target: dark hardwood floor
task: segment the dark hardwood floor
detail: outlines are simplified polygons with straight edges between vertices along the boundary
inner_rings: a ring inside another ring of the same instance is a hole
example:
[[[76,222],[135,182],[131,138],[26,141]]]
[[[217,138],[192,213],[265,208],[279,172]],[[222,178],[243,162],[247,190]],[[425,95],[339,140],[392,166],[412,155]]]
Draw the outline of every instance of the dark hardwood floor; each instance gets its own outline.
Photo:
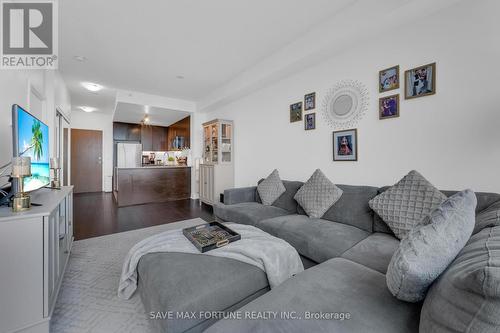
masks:
[[[118,208],[114,201],[112,193],[88,193],[74,194],[74,236],[76,240],[99,236],[157,225],[175,222],[188,219],[199,217],[207,221],[212,221],[214,220],[212,207],[203,204],[200,206],[199,201],[190,199],[159,203],[131,206]]]

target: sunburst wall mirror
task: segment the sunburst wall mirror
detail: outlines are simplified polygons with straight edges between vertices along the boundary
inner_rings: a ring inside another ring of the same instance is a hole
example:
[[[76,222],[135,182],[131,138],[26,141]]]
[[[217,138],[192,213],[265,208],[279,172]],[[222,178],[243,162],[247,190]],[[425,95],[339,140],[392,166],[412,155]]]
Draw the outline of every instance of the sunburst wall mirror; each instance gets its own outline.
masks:
[[[368,90],[361,82],[352,80],[343,80],[334,85],[326,94],[322,103],[322,113],[325,120],[329,125],[335,129],[341,129],[354,128],[364,115],[368,107],[369,95]]]

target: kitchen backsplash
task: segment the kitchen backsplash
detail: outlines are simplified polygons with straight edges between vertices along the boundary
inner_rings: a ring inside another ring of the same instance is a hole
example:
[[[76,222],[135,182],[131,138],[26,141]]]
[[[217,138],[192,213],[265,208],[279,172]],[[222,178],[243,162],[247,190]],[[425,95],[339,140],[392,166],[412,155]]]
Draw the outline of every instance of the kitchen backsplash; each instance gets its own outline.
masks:
[[[151,152],[155,154],[155,160],[159,160],[163,161],[161,163],[165,164],[165,162],[167,162],[168,157],[179,157],[182,153],[182,151],[143,151],[142,153],[143,157],[145,155],[149,156]],[[188,156],[188,163],[190,166],[190,160],[189,162],[190,153]]]

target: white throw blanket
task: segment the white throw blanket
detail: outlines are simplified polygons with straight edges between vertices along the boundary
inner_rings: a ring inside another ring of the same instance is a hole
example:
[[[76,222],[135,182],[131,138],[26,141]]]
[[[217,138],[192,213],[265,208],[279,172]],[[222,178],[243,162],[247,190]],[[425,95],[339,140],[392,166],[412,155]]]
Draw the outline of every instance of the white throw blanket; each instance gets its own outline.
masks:
[[[255,227],[241,224],[230,224],[229,227],[241,235],[241,239],[220,248],[212,250],[202,254],[233,259],[256,266],[266,273],[271,288],[273,288],[292,276],[304,270],[299,254],[292,246],[283,240],[275,237]],[[183,235],[182,230],[178,229],[161,233],[145,239],[133,246],[127,255],[125,259],[118,289],[118,298],[129,299],[137,289],[137,266],[141,257],[149,253],[162,252],[173,252],[201,254],[191,242]]]

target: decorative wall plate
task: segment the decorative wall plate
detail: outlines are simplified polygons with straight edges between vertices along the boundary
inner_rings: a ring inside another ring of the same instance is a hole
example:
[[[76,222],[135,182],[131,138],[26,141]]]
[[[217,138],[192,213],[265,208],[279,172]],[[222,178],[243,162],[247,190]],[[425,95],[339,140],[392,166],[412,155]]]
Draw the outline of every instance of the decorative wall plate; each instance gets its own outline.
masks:
[[[322,113],[325,120],[330,126],[336,129],[341,129],[354,128],[364,115],[368,107],[369,95],[368,90],[361,82],[352,80],[342,80],[329,89],[324,98],[322,104]]]

